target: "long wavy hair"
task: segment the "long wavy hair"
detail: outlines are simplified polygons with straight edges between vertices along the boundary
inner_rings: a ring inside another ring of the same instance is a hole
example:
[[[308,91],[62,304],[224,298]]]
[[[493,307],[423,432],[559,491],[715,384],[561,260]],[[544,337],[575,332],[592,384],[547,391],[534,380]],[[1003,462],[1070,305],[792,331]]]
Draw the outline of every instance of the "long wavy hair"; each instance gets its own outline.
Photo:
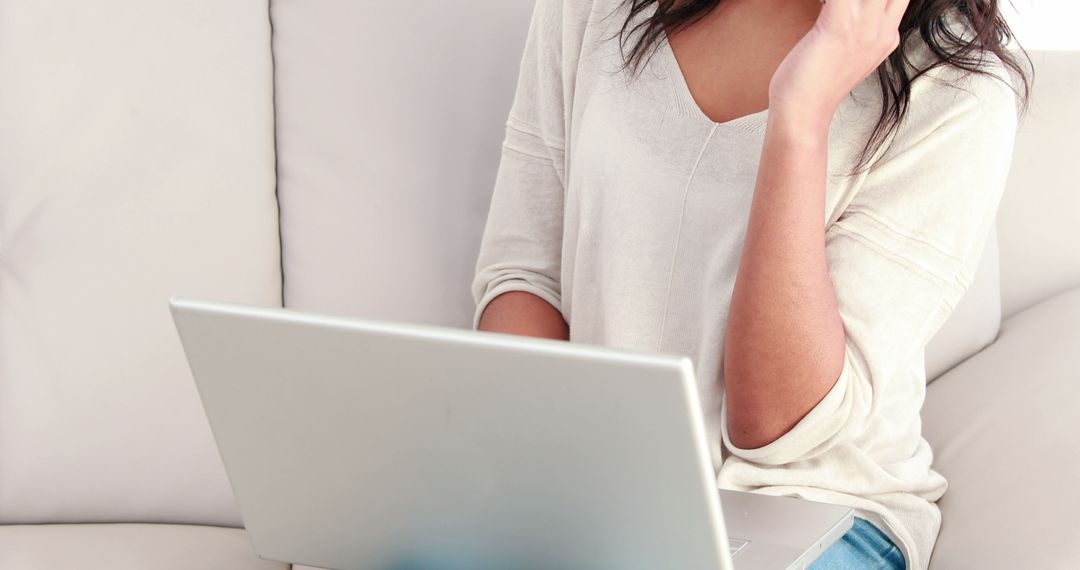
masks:
[[[858,172],[868,166],[871,159],[897,129],[909,106],[913,82],[931,70],[944,65],[971,72],[995,76],[983,66],[983,56],[987,53],[995,54],[1015,78],[1011,86],[1018,97],[1021,115],[1026,112],[1034,70],[1027,52],[1018,45],[1015,53],[1007,46],[1015,40],[1014,35],[1001,13],[998,0],[911,0],[900,23],[900,45],[882,63],[876,71],[881,94],[881,112],[873,130],[858,158],[854,171]],[[623,69],[629,68],[635,75],[639,70],[645,53],[658,47],[666,29],[673,33],[695,22],[717,7],[724,0],[624,0],[624,5],[629,4],[629,13],[617,35],[624,58]],[[914,34],[918,34],[933,54],[935,60],[921,68],[912,63],[903,48]],[[947,18],[954,9],[973,34],[959,34],[948,25]],[[631,26],[636,16],[654,4],[655,10],[651,17]],[[628,54],[626,44],[636,35]]]

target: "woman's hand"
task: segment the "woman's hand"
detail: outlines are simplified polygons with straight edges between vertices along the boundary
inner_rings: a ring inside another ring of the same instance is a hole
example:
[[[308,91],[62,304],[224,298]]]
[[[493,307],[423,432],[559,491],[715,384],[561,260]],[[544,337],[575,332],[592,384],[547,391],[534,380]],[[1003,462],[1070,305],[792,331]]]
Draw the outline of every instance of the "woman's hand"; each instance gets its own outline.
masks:
[[[812,29],[800,40],[781,63],[772,77],[769,89],[770,117],[774,116],[806,128],[827,130],[834,114],[844,97],[880,65],[899,44],[899,25],[910,0],[826,0]]]

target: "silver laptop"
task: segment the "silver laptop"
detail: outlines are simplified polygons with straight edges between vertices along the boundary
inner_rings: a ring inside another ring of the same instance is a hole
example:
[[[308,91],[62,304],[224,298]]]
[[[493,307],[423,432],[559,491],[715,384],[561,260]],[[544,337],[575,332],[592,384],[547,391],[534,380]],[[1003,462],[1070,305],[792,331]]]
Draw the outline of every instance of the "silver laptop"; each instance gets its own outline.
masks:
[[[797,499],[717,490],[690,359],[667,355],[629,352],[566,342],[456,329],[346,319],[298,312],[174,298],[169,304],[246,527],[257,553],[263,558],[343,570],[680,570],[703,570],[804,568],[853,526],[853,509]]]

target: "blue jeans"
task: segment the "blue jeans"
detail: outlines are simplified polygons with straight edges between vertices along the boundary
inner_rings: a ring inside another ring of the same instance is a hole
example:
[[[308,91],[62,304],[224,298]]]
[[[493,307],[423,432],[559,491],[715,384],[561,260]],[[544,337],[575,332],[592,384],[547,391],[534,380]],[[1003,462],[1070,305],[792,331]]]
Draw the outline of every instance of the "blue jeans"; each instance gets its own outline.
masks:
[[[902,552],[883,532],[865,519],[856,517],[852,528],[809,567],[809,570],[837,570],[858,569],[881,570],[905,570],[905,562]]]

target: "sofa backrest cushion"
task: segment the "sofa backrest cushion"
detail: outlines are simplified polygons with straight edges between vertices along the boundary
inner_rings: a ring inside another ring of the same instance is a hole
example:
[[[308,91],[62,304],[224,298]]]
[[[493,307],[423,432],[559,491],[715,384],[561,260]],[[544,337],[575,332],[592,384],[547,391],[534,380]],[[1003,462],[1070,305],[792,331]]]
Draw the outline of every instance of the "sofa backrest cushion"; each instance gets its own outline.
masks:
[[[271,9],[274,31],[279,189],[281,209],[285,303],[292,308],[369,318],[468,327],[474,304],[469,289],[498,164],[502,141],[534,0],[468,0],[453,2],[357,2],[350,0],[321,0],[313,2],[273,2]]]
[[[1080,156],[1080,51],[1046,51],[1032,53],[1035,81],[1030,111],[1021,124],[1008,187],[1004,195],[998,219],[1001,248],[1002,290],[1004,313],[1006,318],[1044,299],[1069,289],[1080,287],[1080,179],[1073,168]]]
[[[0,9],[0,293],[0,523],[114,522],[131,521],[237,525],[238,513],[168,311],[169,296],[180,295],[270,305],[280,304],[280,266],[274,181],[272,73],[266,1],[170,0],[115,0],[106,3],[77,0],[5,0]]]
[[[997,322],[1060,292],[1080,286],[1080,179],[1065,172],[1080,151],[1080,108],[1076,103],[1080,88],[1080,52],[1070,51],[1030,52],[1035,80],[1029,112],[1020,125],[1009,180],[999,209],[998,222],[989,239],[974,282],[949,319],[927,347],[926,358],[927,377],[931,380],[994,341],[1000,328]]]

